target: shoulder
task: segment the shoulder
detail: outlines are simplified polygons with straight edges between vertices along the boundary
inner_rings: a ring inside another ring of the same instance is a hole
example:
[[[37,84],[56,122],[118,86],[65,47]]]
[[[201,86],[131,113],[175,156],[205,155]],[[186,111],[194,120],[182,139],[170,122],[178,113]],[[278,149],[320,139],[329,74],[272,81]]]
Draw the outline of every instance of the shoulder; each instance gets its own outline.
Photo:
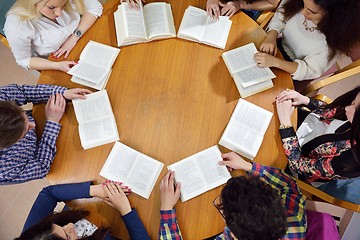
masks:
[[[36,20],[23,20],[16,14],[14,13],[7,16],[6,19],[4,27],[5,34],[7,35],[11,34],[15,32],[18,33],[26,34],[30,34],[35,31],[34,26],[34,22],[35,24]]]

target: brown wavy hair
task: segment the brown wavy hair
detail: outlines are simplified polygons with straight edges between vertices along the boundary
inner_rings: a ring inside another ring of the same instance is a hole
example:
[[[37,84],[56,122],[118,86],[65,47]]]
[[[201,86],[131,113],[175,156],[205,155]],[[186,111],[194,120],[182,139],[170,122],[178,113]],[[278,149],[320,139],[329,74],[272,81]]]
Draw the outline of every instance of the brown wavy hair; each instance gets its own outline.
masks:
[[[324,11],[324,15],[317,25],[319,31],[325,35],[328,46],[330,50],[328,58],[330,60],[338,53],[349,55],[355,47],[360,47],[360,0],[313,0],[315,4],[319,6]],[[288,0],[282,7],[280,10],[284,16],[284,20],[287,21],[304,8],[304,4],[303,0]]]

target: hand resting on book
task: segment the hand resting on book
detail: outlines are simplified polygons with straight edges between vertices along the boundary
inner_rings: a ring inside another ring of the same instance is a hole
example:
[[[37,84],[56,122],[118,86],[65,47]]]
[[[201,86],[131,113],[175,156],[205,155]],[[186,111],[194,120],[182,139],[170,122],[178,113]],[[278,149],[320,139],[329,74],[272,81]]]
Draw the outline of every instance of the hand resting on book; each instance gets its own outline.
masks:
[[[180,182],[176,184],[176,188],[174,184],[175,172],[170,170],[166,174],[161,181],[160,185],[161,199],[161,203],[160,210],[169,210],[173,209],[178,200],[179,200],[180,194],[181,183]]]
[[[252,164],[246,161],[241,157],[235,153],[234,152],[230,152],[228,153],[222,154],[223,161],[219,161],[218,164],[227,166],[228,170],[231,171],[234,169],[237,170],[243,170],[248,172],[251,171],[252,167]]]
[[[121,2],[127,2],[129,3],[129,7],[132,8],[139,9],[139,6],[138,1],[141,1],[139,0],[121,0]],[[140,0],[144,3],[147,1],[144,0]]]
[[[132,211],[130,203],[123,189],[127,189],[126,187],[124,188],[121,184],[121,183],[111,181],[107,181],[109,182],[103,183],[103,189],[107,196],[108,197],[104,199],[104,202],[114,208],[123,216],[127,214]]]

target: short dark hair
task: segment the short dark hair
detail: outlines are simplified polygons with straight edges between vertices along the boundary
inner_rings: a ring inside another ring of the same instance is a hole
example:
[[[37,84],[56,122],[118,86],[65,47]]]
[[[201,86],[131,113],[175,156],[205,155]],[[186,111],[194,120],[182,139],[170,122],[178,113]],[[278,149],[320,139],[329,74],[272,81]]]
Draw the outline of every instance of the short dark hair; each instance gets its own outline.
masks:
[[[265,240],[277,240],[285,235],[287,228],[287,221],[283,204],[281,197],[278,192],[269,185],[263,182],[259,177],[248,175],[246,176],[240,176],[229,179],[221,193],[221,200],[223,213],[227,226],[237,239],[246,240],[256,240],[260,239]]]
[[[0,101],[0,148],[5,148],[10,146],[15,143],[21,138],[24,133],[25,129],[25,123],[24,112],[21,107],[16,104],[15,102],[11,101]]]
[[[75,223],[89,215],[89,211],[82,209],[74,210],[65,211],[58,213],[52,214],[46,217],[42,220],[25,231],[18,237],[13,240],[39,240],[37,239],[46,240],[65,240],[57,235],[52,233],[53,228],[53,224],[56,224],[60,226],[64,226],[69,223]],[[80,239],[96,240],[100,240],[104,239],[109,231],[107,227],[100,226],[91,236],[82,238]]]

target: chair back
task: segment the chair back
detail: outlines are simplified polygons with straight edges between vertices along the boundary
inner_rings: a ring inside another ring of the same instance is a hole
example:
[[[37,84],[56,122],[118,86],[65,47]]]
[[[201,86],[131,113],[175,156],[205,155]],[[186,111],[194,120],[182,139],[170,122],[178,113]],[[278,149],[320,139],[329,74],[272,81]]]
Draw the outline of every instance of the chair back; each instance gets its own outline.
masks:
[[[0,3],[0,31],[1,35],[5,36],[4,30],[3,30],[6,18],[6,14],[8,11],[16,1],[17,0],[1,0]]]

